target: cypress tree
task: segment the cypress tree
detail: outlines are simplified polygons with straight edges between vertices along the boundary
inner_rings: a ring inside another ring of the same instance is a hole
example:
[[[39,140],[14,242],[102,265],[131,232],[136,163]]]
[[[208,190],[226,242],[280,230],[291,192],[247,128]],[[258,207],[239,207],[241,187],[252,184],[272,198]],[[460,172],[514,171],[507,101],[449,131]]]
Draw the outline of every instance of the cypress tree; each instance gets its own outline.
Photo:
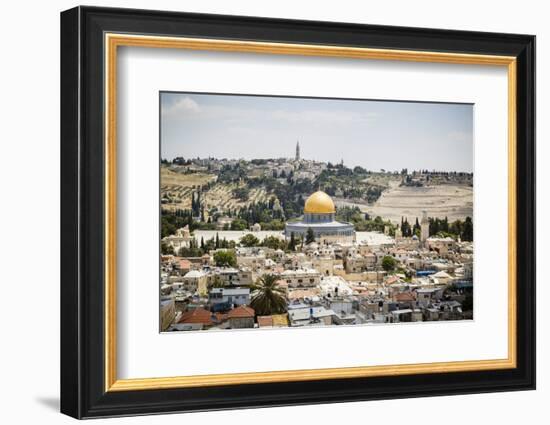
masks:
[[[464,241],[473,241],[473,225],[471,217],[466,217],[465,221],[464,222],[461,238]]]
[[[315,241],[315,236],[313,231],[311,227],[308,227],[306,234],[306,242],[305,240],[306,245],[311,243]]]
[[[295,251],[296,243],[294,232],[291,232],[290,241],[288,247],[290,251]]]

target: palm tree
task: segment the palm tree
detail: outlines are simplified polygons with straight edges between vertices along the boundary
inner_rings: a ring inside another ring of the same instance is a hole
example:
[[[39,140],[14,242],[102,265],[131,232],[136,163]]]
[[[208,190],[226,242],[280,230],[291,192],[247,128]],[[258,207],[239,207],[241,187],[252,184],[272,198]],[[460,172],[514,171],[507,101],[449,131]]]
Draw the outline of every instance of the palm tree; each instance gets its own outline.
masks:
[[[254,309],[255,313],[259,316],[285,313],[287,310],[287,302],[284,296],[284,290],[277,285],[278,276],[271,274],[264,274],[253,287],[254,292],[249,306]]]

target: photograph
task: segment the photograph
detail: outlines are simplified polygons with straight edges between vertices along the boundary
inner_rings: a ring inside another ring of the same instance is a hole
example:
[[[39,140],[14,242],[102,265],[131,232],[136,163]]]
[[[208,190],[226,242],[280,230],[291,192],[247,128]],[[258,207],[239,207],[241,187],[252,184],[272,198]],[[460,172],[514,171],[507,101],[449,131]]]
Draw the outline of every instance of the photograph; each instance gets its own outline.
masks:
[[[287,7],[258,17],[258,7],[205,7],[171,10],[160,3],[158,10],[97,6],[66,7],[53,25],[45,13],[34,13],[52,28],[38,31],[48,43],[21,57],[13,83],[14,109],[25,113],[8,140],[28,139],[37,143],[6,143],[22,153],[8,156],[10,181],[22,175],[28,184],[9,185],[20,196],[44,181],[44,169],[50,170],[61,202],[45,190],[32,190],[59,228],[59,259],[33,255],[41,270],[59,271],[59,292],[40,284],[29,311],[42,311],[39,305],[53,305],[59,314],[39,334],[45,342],[60,341],[36,370],[37,418],[56,400],[61,413],[77,419],[151,415],[170,424],[193,412],[216,423],[266,422],[258,414],[289,411],[272,423],[299,422],[296,418],[330,423],[366,414],[374,421],[388,421],[388,407],[414,402],[415,410],[463,424],[465,415],[453,415],[457,399],[471,412],[499,413],[500,423],[519,423],[525,415],[520,405],[535,413],[549,396],[537,387],[537,276],[537,234],[537,204],[536,83],[538,33],[549,35],[544,15],[526,7],[530,19],[518,19],[524,9],[499,7],[499,20],[491,19],[495,8],[455,8],[451,14],[404,3],[380,15],[376,5],[347,7],[338,3],[326,14],[292,1]],[[49,108],[29,127],[28,96],[21,96],[21,87],[29,84],[49,102],[59,87],[60,108]],[[13,284],[29,267],[28,242],[17,225],[8,225],[16,234]],[[44,67],[45,78],[30,79],[24,71],[59,55],[60,67]],[[21,337],[20,326],[8,326],[18,338],[31,354],[38,340]],[[12,318],[21,317],[21,297],[7,296]],[[8,386],[18,388],[36,362],[29,362]],[[21,160],[31,152],[47,167],[23,167]],[[27,400],[12,405],[14,419],[30,411]],[[49,147],[48,125],[60,135],[60,148]],[[36,209],[4,208],[31,221]]]
[[[474,320],[474,161],[474,104],[401,100],[351,99],[161,91],[159,95],[160,209],[159,332],[375,325],[468,320]]]

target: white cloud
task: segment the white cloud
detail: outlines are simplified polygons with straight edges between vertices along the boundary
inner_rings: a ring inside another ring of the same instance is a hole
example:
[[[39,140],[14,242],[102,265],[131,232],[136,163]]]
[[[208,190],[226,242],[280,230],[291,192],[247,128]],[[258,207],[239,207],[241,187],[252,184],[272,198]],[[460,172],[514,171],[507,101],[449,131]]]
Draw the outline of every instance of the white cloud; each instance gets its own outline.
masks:
[[[187,96],[178,98],[174,103],[163,108],[163,115],[170,116],[189,113],[197,113],[201,111],[199,104],[193,99]]]

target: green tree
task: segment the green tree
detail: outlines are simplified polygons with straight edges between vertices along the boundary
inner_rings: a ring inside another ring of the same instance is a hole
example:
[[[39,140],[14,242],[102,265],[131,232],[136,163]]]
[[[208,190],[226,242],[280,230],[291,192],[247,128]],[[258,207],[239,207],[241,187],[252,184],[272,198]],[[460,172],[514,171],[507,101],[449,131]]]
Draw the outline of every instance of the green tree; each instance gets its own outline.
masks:
[[[193,230],[193,223],[192,214],[190,210],[184,210],[178,209],[175,211],[171,211],[161,210],[161,235],[163,238],[176,233],[177,229],[181,228],[187,225],[189,225],[190,230]]]
[[[234,196],[238,198],[239,200],[243,201],[247,201],[249,197],[249,189],[246,187],[239,187],[241,188],[236,188],[232,191]]]
[[[199,248],[195,246],[192,246],[188,248],[186,247],[181,247],[178,252],[179,257],[199,257],[203,255],[203,251]]]
[[[233,220],[231,224],[231,230],[243,230],[247,228],[247,223],[245,220],[238,218],[237,218]]]
[[[260,245],[264,247],[267,247],[273,249],[285,249],[286,245],[285,241],[278,238],[274,236],[269,236],[265,238],[264,239]]]
[[[435,218],[430,218],[429,221],[429,234],[430,236],[435,235],[440,231],[440,224],[439,219]]]
[[[413,227],[413,234],[419,235],[421,231],[421,227],[417,216],[416,219],[415,223]]]
[[[306,237],[305,241],[306,245],[311,243],[315,241],[315,236],[312,228],[310,227],[309,226],[306,233]]]
[[[446,216],[442,222],[441,229],[441,230],[448,233],[449,231],[449,226],[448,217]]]
[[[404,237],[408,237],[412,236],[412,232],[410,224],[407,219],[406,217],[405,219],[401,225],[402,234]]]
[[[293,252],[295,251],[296,245],[296,241],[294,232],[291,232],[290,240],[288,245],[288,249]]]
[[[167,243],[163,242],[161,244],[161,254],[166,255],[174,255],[175,253],[173,248],[172,245],[168,245]]]
[[[389,272],[394,270],[397,264],[397,261],[391,256],[384,256],[382,260],[382,267],[384,270]]]
[[[223,250],[215,252],[213,258],[216,266],[221,267],[236,267],[237,263],[236,256],[235,252],[231,250]]]
[[[282,220],[278,219],[274,219],[268,222],[262,222],[260,223],[263,230],[284,230],[285,226],[285,224]],[[276,210],[275,214],[279,214],[278,210],[277,212]]]
[[[258,246],[260,241],[259,240],[259,239],[249,232],[248,234],[247,234],[240,238],[240,244],[245,247],[251,247]]]
[[[256,283],[253,287],[253,295],[249,306],[254,309],[256,315],[268,315],[285,313],[287,310],[287,302],[284,296],[284,289],[280,288],[277,282],[279,276],[271,274],[264,274]]]
[[[466,217],[465,221],[464,222],[461,238],[464,241],[473,241],[473,223],[471,217]]]
[[[205,242],[205,244],[204,251],[206,252],[217,249],[216,248],[215,243],[215,239],[213,238],[211,238]]]

